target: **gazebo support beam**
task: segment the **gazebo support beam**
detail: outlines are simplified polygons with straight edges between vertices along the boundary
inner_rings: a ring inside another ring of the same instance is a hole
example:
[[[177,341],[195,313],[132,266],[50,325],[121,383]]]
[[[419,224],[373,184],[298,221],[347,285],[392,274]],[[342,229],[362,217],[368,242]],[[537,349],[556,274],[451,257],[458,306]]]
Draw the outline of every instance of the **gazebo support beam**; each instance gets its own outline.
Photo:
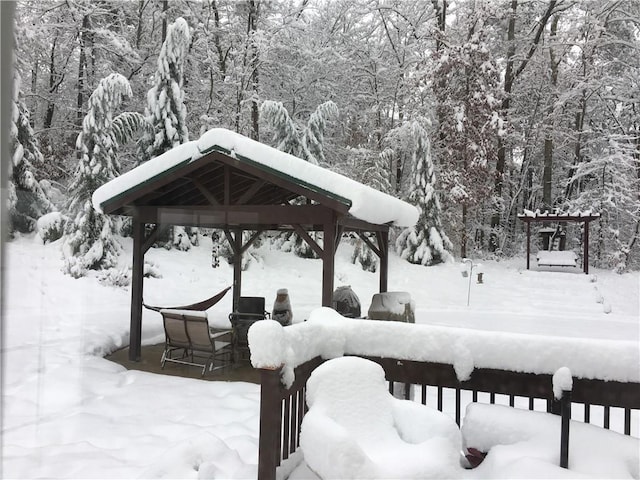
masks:
[[[131,299],[130,333],[129,350],[129,361],[140,361],[141,357],[141,340],[142,318],[143,285],[144,261],[144,236],[145,224],[134,217],[133,222],[133,255],[132,276]]]
[[[358,231],[358,235],[361,240],[380,258],[382,258],[382,253],[380,249],[376,246],[368,239],[364,233]]]
[[[318,257],[323,258],[324,253],[322,248],[318,244],[301,225],[295,224],[293,226],[295,232],[306,241],[306,242],[318,256]]]
[[[322,254],[323,264],[322,291],[322,306],[331,307],[334,283],[334,262],[336,243],[335,237],[336,235],[336,222],[334,221],[325,223],[323,231],[323,256]]]
[[[389,255],[388,236],[388,232],[377,231],[376,235],[378,243],[378,248],[380,252],[380,261],[379,284],[379,289],[380,293],[387,292],[388,288],[388,261]]]

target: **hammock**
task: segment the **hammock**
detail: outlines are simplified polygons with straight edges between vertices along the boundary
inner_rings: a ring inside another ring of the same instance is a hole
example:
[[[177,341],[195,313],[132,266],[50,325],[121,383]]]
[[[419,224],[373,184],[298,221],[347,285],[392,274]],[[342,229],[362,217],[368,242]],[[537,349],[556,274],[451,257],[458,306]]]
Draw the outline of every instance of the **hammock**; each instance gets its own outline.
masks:
[[[142,305],[146,308],[154,311],[159,312],[164,309],[181,310],[204,311],[211,307],[220,301],[231,288],[231,285],[223,290],[212,297],[203,301],[196,303],[188,305],[182,306],[174,306],[170,307],[160,306],[154,306],[148,305],[143,302]]]

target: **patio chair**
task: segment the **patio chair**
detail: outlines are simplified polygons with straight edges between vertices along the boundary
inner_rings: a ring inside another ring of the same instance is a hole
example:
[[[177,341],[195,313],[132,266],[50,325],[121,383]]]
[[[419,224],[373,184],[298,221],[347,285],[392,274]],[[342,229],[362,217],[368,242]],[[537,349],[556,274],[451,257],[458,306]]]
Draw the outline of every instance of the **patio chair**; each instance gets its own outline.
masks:
[[[255,322],[266,318],[270,318],[270,313],[265,310],[265,297],[239,297],[237,311],[233,312],[229,315],[233,333],[232,338],[232,346],[234,361],[236,362],[249,352],[247,335],[249,329]]]
[[[439,411],[411,401],[394,399],[388,391],[384,371],[379,364],[357,357],[342,357],[329,360],[314,370],[307,383],[306,399],[309,409],[302,422],[300,440],[305,462],[320,478],[454,478],[462,476],[462,469],[459,465],[461,440],[460,433],[453,419]]]
[[[162,314],[165,332],[165,347],[162,357],[161,364],[163,369],[167,362],[202,367],[201,375],[228,366],[232,358],[232,353],[230,349],[231,331],[221,331],[211,334],[206,313],[194,311],[164,309],[159,312]]]

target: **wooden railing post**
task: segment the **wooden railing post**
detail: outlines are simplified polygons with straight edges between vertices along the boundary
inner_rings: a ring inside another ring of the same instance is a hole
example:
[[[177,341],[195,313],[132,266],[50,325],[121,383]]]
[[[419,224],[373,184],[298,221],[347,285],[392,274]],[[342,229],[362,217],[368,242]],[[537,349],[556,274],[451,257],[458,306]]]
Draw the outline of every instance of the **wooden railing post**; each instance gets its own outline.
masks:
[[[258,480],[275,480],[276,476],[276,469],[280,461],[281,427],[281,399],[280,388],[281,368],[272,370],[266,369],[260,369],[261,380],[259,442]]]
[[[563,468],[568,468],[569,444],[569,431],[571,415],[571,391],[563,390],[560,402],[561,426],[560,455],[560,466]]]

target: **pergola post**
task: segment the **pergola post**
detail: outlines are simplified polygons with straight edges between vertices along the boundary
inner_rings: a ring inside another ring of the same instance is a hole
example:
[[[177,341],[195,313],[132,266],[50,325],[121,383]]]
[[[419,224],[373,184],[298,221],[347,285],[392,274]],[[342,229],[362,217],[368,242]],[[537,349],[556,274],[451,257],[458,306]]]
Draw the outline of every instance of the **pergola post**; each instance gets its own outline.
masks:
[[[142,318],[143,285],[144,261],[144,223],[135,218],[133,220],[133,258],[132,273],[131,296],[130,338],[129,345],[129,361],[140,361],[141,357],[141,340]]]
[[[531,221],[527,221],[526,223],[527,229],[526,227],[527,233],[527,237],[526,254],[527,258],[526,262],[528,271],[530,268],[530,225]]]
[[[322,289],[322,306],[331,307],[332,305],[332,301],[334,282],[334,260],[336,244],[336,225],[335,218],[332,214],[332,221],[328,222],[323,225],[323,266]]]
[[[583,251],[583,270],[585,274],[589,274],[589,221],[584,221],[584,228]]]

